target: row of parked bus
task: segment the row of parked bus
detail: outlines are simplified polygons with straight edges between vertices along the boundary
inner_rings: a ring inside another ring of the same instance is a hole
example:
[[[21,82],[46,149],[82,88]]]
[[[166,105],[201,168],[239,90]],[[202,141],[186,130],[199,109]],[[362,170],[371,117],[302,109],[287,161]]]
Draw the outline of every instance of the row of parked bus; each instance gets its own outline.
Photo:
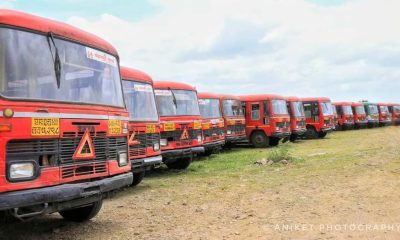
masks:
[[[334,108],[328,98],[300,98],[266,94],[239,96],[197,92],[195,87],[182,83],[159,81],[153,81],[149,75],[135,69],[119,66],[119,54],[112,45],[96,36],[66,24],[11,10],[0,10],[0,212],[24,220],[45,214],[57,212],[67,220],[82,221],[90,219],[98,213],[102,205],[103,197],[115,190],[141,182],[146,171],[163,163],[171,169],[186,169],[197,155],[209,155],[223,147],[229,148],[238,143],[247,143],[257,147],[276,146],[282,140],[295,140],[300,137],[322,138],[337,125],[342,128],[351,128],[350,121],[360,128],[363,123],[373,126],[384,120],[384,112],[393,113],[393,121],[399,122],[400,105],[376,105],[369,103],[336,103]]]

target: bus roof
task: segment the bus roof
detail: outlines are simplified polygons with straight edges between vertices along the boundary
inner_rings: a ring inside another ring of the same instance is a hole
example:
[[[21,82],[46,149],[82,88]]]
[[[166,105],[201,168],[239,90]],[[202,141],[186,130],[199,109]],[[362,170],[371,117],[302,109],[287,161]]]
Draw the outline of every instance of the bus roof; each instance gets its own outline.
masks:
[[[265,100],[276,99],[280,99],[284,100],[285,98],[283,96],[274,94],[257,94],[255,95],[243,95],[239,96],[240,100],[243,101],[258,101]]]
[[[388,103],[384,103],[381,102],[377,103],[377,105],[383,106],[387,106],[391,105]]]
[[[82,30],[65,23],[21,12],[12,10],[8,10],[2,9],[0,12],[0,24],[11,26],[11,27],[24,28],[28,30],[42,32],[40,33],[47,34],[50,32],[55,36],[66,39],[81,43],[81,44],[93,47],[109,53],[115,56],[119,56],[116,50],[110,43],[95,35]]]
[[[220,100],[240,100],[238,96],[234,95],[226,94],[217,94]]]
[[[219,99],[219,95],[212,93],[204,92],[200,92],[197,94],[199,99]]]
[[[301,98],[302,101],[319,101],[323,102],[332,101],[328,98],[326,97],[308,97],[304,98]]]
[[[189,90],[196,91],[196,88],[193,86],[185,83],[168,81],[154,81],[154,88],[159,89],[168,89],[185,90]]]
[[[389,106],[400,106],[400,104],[398,103],[388,103]]]
[[[337,106],[344,105],[345,105],[348,106],[346,105],[350,106],[354,103],[350,102],[333,102],[331,103]]]
[[[284,97],[286,101],[301,101],[301,98],[296,96],[288,96]]]
[[[363,106],[363,104],[359,102],[352,102],[352,104],[351,102],[352,106]]]
[[[122,66],[120,68],[121,74],[121,78],[124,80],[136,81],[143,82],[151,84],[153,84],[153,81],[151,77],[147,74],[139,70]]]

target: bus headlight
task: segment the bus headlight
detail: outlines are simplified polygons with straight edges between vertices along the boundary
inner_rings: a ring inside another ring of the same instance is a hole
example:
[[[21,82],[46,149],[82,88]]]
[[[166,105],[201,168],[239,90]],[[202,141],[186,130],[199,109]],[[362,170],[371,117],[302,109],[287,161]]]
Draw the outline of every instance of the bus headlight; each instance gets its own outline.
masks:
[[[155,151],[159,151],[160,149],[160,144],[158,143],[154,143],[153,146],[153,150]]]
[[[27,162],[25,163],[15,163],[10,165],[9,170],[9,176],[11,180],[15,180],[30,179],[34,177],[35,169],[35,167],[33,163],[31,162]]]
[[[160,145],[163,146],[167,146],[168,144],[168,143],[167,139],[160,139]]]
[[[118,160],[119,166],[126,166],[128,163],[128,157],[126,152],[119,152],[118,156]]]
[[[229,135],[233,133],[232,132],[231,130],[227,130],[227,134]]]

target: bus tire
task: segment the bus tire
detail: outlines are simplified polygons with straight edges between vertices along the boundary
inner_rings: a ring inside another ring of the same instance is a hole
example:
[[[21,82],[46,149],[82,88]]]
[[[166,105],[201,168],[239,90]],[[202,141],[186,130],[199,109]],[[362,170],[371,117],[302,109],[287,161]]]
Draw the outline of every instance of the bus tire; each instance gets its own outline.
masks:
[[[134,173],[133,176],[133,181],[131,185],[133,187],[137,185],[142,181],[145,176],[145,171],[141,171],[143,172]]]
[[[102,199],[99,200],[86,206],[69,209],[61,211],[59,213],[63,218],[69,221],[76,222],[82,222],[87,221],[93,218],[100,212],[102,205]]]
[[[303,135],[307,138],[310,139],[314,139],[318,138],[318,134],[316,130],[313,126],[307,126],[307,129],[305,134]]]
[[[327,134],[326,132],[322,132],[322,131],[318,133],[318,137],[320,138],[324,138]]]
[[[166,164],[169,169],[183,170],[188,168],[192,161],[193,157],[191,156],[189,157],[185,157],[181,158],[176,161],[167,163]]]
[[[205,153],[200,154],[203,156],[208,157],[214,153],[214,149],[207,149],[203,152]]]
[[[298,135],[296,134],[291,134],[290,136],[290,140],[289,138],[290,142],[294,142],[298,139]]]
[[[269,140],[269,146],[277,146],[279,144],[280,138],[274,137],[270,137]]]
[[[264,148],[268,146],[269,144],[269,139],[265,134],[264,132],[260,131],[256,131],[252,133],[251,137],[251,141],[252,145],[256,148]]]

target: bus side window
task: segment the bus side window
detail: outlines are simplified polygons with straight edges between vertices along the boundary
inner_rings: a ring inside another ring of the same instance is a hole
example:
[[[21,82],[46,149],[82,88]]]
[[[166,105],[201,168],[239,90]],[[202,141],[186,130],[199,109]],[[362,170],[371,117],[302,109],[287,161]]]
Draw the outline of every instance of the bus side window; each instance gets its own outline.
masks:
[[[311,104],[309,103],[303,103],[304,111],[306,119],[307,118],[311,118]]]
[[[341,106],[336,106],[335,105],[338,116],[338,118],[342,118],[343,113],[342,108]]]
[[[241,102],[242,106],[243,114],[246,118],[247,117],[246,104],[246,102]]]
[[[263,112],[264,122],[265,125],[269,125],[269,121],[270,113],[268,103],[268,101],[263,101],[263,110],[264,108]]]
[[[259,120],[260,118],[260,104],[258,103],[254,103],[256,104],[251,104],[251,120]]]
[[[318,102],[315,102],[311,104],[311,114],[313,117],[318,116],[319,116],[319,109],[318,104],[319,106]]]
[[[294,117],[294,115],[292,111],[291,112],[290,102],[287,102],[287,110],[288,112],[291,117]]]

